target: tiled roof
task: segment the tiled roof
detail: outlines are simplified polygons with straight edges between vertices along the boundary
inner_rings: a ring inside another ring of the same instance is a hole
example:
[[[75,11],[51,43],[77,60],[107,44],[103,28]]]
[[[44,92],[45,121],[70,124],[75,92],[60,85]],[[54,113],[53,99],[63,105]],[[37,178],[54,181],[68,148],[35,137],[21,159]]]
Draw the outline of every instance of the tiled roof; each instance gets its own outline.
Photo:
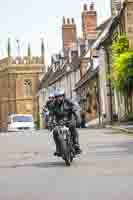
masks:
[[[79,59],[76,59],[72,61],[69,65],[71,68],[72,69],[68,72],[67,73],[66,67],[68,63],[68,60],[65,60],[63,64],[57,67],[59,68],[54,72],[53,73],[52,65],[49,70],[44,76],[41,81],[40,86],[40,88],[47,87],[53,84],[61,78],[66,74],[70,73],[75,70],[77,70],[80,66],[79,67],[80,61]]]
[[[96,28],[96,30],[98,30],[103,31],[107,26],[110,21],[111,21],[112,17],[110,17],[107,19]]]
[[[109,36],[111,32],[110,32],[112,29],[115,23],[116,25],[118,22],[118,16],[114,16],[116,17],[112,17],[111,20],[108,21],[108,24],[103,31],[96,40],[91,47],[92,48],[88,50],[88,51],[85,56],[85,58],[89,58],[90,57],[90,53],[91,49],[93,49],[99,48],[99,47]]]
[[[51,78],[51,77],[53,73],[52,67],[51,66],[46,74],[45,74],[40,82],[39,90],[40,89],[49,87],[48,86],[49,79]]]
[[[54,72],[49,81],[49,85],[51,85],[55,82],[59,80],[61,78],[66,74],[71,73],[73,71],[78,69],[79,67],[80,62],[79,59],[74,60],[76,61],[70,63],[69,65],[71,68],[72,69],[68,72],[67,73],[66,67],[68,63],[66,62],[68,61],[65,62],[63,66],[59,67],[56,72]]]

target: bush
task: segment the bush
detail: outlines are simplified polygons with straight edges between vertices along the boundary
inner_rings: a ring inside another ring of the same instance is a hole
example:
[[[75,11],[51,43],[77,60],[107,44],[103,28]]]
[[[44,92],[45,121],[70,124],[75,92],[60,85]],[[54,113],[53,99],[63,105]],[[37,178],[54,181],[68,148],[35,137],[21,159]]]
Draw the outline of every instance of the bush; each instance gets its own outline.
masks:
[[[128,36],[122,35],[118,37],[117,41],[114,41],[112,46],[113,64],[111,76],[110,78],[111,78],[113,85],[118,91],[123,92],[125,91],[125,88],[127,84],[127,82],[133,75],[133,62],[132,64],[133,58],[133,52],[129,47],[129,41],[127,37]]]
[[[112,75],[112,80],[114,87],[120,91],[124,91],[126,84],[127,81],[129,77],[133,76],[133,68],[128,68],[129,61],[133,56],[133,52],[124,52],[126,53],[122,53],[118,58],[116,58],[113,64]]]

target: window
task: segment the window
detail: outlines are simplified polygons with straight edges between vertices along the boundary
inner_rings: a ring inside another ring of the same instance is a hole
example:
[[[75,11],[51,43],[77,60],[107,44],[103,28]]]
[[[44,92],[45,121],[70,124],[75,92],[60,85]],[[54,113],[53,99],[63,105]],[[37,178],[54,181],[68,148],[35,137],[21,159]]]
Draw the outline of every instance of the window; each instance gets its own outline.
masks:
[[[32,80],[28,79],[26,80],[24,80],[24,95],[27,96],[32,96]]]
[[[14,116],[13,118],[13,122],[32,122],[33,121],[32,116],[27,116],[21,115],[23,116]]]

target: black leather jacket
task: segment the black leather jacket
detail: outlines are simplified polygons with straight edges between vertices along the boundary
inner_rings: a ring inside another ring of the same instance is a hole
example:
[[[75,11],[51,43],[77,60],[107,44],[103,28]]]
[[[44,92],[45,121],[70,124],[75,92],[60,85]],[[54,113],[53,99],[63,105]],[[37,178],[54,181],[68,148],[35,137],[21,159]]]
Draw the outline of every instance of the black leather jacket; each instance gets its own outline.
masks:
[[[65,118],[66,120],[70,121],[73,119],[73,115],[77,121],[78,119],[79,121],[80,115],[79,117],[76,111],[77,111],[75,108],[75,104],[69,99],[65,98],[61,104],[60,104],[55,101],[54,108],[54,115],[56,119],[56,121],[57,121],[61,120]]]

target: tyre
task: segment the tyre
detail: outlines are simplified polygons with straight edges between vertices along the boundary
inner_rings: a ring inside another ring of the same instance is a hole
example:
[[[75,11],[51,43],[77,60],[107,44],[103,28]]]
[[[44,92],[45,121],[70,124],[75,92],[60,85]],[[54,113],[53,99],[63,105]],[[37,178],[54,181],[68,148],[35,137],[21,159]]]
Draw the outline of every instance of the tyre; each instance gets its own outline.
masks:
[[[65,162],[67,166],[70,166],[72,161],[71,152],[68,150],[67,150]]]
[[[71,166],[71,161],[70,161],[66,159],[65,161],[66,165],[67,166]]]
[[[74,157],[72,153],[71,154],[70,158],[71,164],[72,162]]]
[[[72,150],[72,144],[70,139],[68,139],[67,144],[67,154],[66,165],[69,166],[70,166],[73,160],[74,156],[74,152]]]
[[[64,159],[67,166],[70,166],[70,161],[71,163],[70,158],[68,151],[68,148],[67,141],[65,141],[60,135],[59,140],[60,145],[59,143],[61,152],[62,156],[63,160]]]
[[[65,162],[67,166],[70,166],[72,161],[71,152],[70,153],[70,149],[67,145],[67,148],[65,154],[64,153],[65,158]]]

